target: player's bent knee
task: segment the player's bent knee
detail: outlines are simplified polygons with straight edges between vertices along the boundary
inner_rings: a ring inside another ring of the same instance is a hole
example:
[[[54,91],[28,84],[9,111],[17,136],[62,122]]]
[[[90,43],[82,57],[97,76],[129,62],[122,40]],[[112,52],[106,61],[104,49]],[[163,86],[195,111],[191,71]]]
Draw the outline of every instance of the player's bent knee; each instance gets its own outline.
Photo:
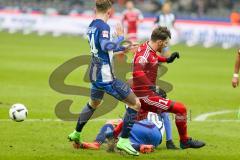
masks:
[[[186,114],[187,113],[187,109],[185,105],[179,102],[176,102],[173,107],[173,109],[172,109],[174,113],[179,114]]]
[[[179,103],[179,112],[183,114],[186,114],[187,113],[187,109],[185,105],[181,103]]]
[[[139,111],[141,107],[141,103],[139,99],[137,99],[136,102],[136,109]]]
[[[91,100],[89,103],[92,108],[96,109],[101,105],[101,101]]]
[[[136,101],[135,105],[134,105],[131,107],[137,111],[139,111],[141,107],[141,103],[139,99],[137,98],[136,97]]]

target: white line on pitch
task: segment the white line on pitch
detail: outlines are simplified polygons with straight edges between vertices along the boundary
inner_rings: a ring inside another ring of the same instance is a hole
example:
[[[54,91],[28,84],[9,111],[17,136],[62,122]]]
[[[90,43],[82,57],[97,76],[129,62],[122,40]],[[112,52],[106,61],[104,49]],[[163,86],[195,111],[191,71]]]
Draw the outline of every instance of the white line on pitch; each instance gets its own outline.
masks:
[[[192,121],[206,121],[208,117],[214,116],[217,115],[225,114],[230,113],[239,112],[236,110],[224,110],[222,111],[212,112],[208,112],[200,115],[193,119],[195,120]]]
[[[204,122],[240,122],[240,120],[236,119],[235,120],[233,119],[234,120],[228,119],[222,119],[224,120],[218,119],[220,120],[211,120],[197,121],[193,121],[196,122],[201,122],[199,123]]]

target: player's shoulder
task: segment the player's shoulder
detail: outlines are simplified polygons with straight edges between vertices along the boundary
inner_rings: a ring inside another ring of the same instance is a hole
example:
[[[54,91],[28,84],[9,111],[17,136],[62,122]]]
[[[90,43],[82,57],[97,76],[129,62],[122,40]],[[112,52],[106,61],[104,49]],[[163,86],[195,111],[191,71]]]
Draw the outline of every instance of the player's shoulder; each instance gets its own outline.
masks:
[[[110,26],[105,22],[103,20],[97,19],[95,20],[93,20],[92,24],[98,28],[100,30],[110,30]]]
[[[170,16],[174,18],[175,18],[175,14],[174,13],[170,13]]]
[[[125,8],[122,13],[122,15],[126,15],[128,12],[127,8],[126,10]]]
[[[110,30],[110,26],[105,22],[102,21],[100,24],[100,26],[102,30]]]
[[[138,47],[137,53],[141,53],[146,51],[145,50],[147,49],[147,42],[143,43]]]
[[[141,62],[145,62],[145,63],[147,62],[149,57],[151,53],[150,49],[148,47],[147,42],[146,42],[142,44],[138,47],[137,53],[136,51],[135,55],[135,59],[140,62],[141,60]]]
[[[141,10],[140,10],[136,8],[134,8],[133,11],[138,14],[142,14]]]
[[[141,12],[138,8],[134,8],[133,11],[136,12]]]
[[[168,15],[169,16],[175,17],[175,14],[173,12],[166,14],[164,14],[161,10],[157,15],[157,17],[164,16]]]
[[[162,11],[158,12],[157,15],[158,17],[164,14],[163,13]]]

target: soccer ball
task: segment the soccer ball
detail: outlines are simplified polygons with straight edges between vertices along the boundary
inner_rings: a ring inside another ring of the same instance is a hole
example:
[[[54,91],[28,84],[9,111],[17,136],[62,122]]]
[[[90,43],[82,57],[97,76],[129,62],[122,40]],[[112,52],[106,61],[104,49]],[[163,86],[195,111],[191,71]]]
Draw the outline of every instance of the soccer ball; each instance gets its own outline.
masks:
[[[27,118],[28,112],[27,108],[22,104],[13,104],[10,109],[9,112],[9,117],[13,120],[17,122],[19,122],[23,121]]]

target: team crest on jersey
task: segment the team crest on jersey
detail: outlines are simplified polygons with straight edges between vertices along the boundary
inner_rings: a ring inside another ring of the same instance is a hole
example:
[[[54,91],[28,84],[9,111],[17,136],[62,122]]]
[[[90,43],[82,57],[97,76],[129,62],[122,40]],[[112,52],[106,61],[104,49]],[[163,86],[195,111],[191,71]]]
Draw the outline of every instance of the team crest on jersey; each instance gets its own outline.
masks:
[[[143,65],[146,63],[147,63],[147,59],[143,56],[139,56],[137,60],[138,62],[139,63]]]
[[[102,36],[105,38],[109,38],[109,31],[102,31]]]

